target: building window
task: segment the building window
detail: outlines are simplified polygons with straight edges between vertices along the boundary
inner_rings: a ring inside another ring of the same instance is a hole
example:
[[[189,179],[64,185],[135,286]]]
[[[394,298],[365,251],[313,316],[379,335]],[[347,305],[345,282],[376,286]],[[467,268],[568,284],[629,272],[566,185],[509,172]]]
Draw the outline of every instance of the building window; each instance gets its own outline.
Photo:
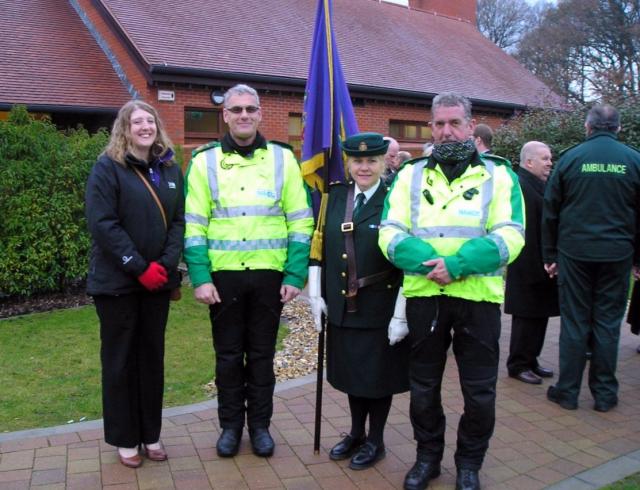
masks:
[[[431,130],[426,122],[404,121],[389,121],[389,135],[399,141],[411,141],[426,142],[431,139]]]
[[[301,158],[302,140],[302,115],[298,113],[290,113],[288,120],[288,143],[293,147],[295,156],[299,159]]]
[[[193,140],[204,140],[204,142],[217,139],[220,139],[222,126],[221,115],[221,111],[216,109],[185,108],[184,117],[185,142],[189,141],[196,142]]]

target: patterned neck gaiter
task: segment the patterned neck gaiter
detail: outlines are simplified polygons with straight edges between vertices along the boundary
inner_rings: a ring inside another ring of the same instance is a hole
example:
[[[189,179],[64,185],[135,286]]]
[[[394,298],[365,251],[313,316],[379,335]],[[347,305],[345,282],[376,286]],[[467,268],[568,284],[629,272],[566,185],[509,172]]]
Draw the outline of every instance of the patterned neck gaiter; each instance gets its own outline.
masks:
[[[476,150],[473,140],[469,140],[459,142],[457,141],[438,144],[433,145],[432,155],[438,163],[453,164],[469,160],[470,158]]]

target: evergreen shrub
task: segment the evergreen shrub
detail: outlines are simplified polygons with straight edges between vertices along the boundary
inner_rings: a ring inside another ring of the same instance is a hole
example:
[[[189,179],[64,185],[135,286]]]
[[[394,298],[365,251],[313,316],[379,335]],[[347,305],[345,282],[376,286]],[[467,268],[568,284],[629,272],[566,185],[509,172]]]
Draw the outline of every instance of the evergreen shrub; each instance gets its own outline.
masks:
[[[82,128],[61,132],[49,120],[36,120],[29,115],[25,107],[17,106],[12,109],[8,120],[0,123],[0,296],[27,296],[39,293],[61,291],[68,287],[82,282],[86,276],[90,241],[84,216],[84,190],[89,171],[107,142],[108,136],[105,130],[92,135]]]

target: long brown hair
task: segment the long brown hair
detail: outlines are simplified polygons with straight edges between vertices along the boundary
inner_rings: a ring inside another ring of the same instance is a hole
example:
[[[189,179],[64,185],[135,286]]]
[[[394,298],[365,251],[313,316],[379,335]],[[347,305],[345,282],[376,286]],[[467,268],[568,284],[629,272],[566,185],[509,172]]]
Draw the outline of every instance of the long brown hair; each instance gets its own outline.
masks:
[[[159,156],[165,153],[167,150],[172,148],[172,143],[167,135],[162,122],[155,108],[149,104],[140,100],[131,100],[121,107],[115,120],[112,129],[109,141],[104,151],[104,153],[119,164],[124,165],[125,157],[127,153],[131,152],[131,148],[130,131],[131,127],[130,122],[131,114],[138,109],[143,110],[154,116],[157,130],[156,138],[151,148],[151,156]],[[165,165],[169,165],[173,162],[166,162]]]

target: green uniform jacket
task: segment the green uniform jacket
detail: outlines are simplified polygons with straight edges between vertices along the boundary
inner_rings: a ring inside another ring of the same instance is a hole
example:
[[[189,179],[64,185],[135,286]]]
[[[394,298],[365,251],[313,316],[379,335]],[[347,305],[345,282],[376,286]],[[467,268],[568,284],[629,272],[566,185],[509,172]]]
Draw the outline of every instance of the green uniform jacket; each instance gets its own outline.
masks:
[[[546,186],[542,223],[543,258],[546,264],[556,262],[558,252],[576,260],[603,262],[623,260],[634,253],[634,264],[640,264],[640,152],[619,142],[614,132],[595,132],[584,142],[563,153]]]
[[[361,328],[386,328],[393,314],[396,297],[401,281],[401,274],[383,255],[378,246],[378,231],[385,198],[388,189],[381,183],[377,190],[365,204],[354,221],[354,243],[357,274],[360,278],[392,269],[397,273],[387,279],[358,290],[357,299],[358,312],[354,313],[347,313],[345,295],[347,288],[347,259],[343,232],[340,227],[344,220],[346,201],[348,189],[348,184],[332,184],[330,188],[326,219],[323,273],[324,281],[323,296],[327,302],[329,322],[338,326]]]

